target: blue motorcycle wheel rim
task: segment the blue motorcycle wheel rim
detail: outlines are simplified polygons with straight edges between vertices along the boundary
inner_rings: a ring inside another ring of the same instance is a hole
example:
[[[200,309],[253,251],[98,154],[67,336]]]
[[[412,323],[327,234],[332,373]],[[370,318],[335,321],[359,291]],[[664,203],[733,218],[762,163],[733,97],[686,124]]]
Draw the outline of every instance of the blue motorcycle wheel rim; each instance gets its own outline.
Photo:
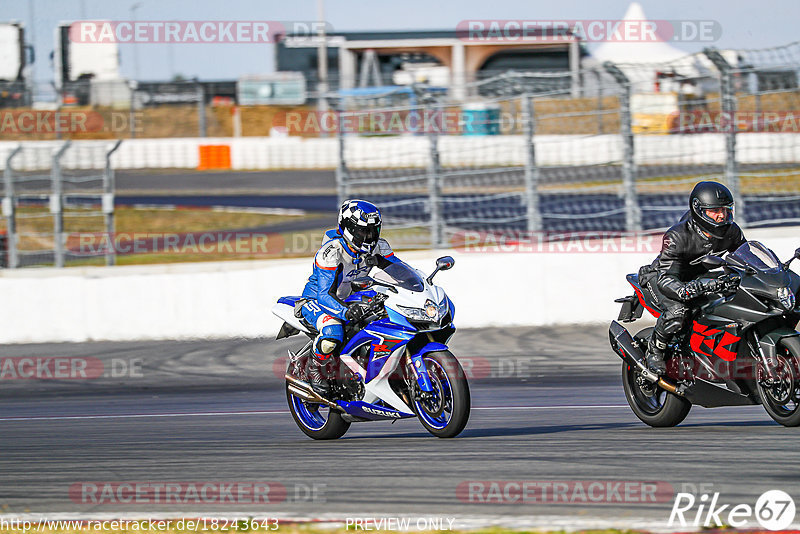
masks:
[[[291,394],[292,409],[297,416],[302,425],[310,430],[317,431],[323,428],[327,421],[327,414],[323,415],[321,412],[322,406],[318,404],[309,404],[297,397]]]
[[[429,358],[424,358],[425,364],[431,378],[432,385],[436,386],[436,392],[439,396],[440,402],[444,404],[444,408],[440,416],[434,416],[425,409],[423,402],[415,401],[418,415],[431,427],[440,430],[446,427],[449,423],[452,416],[453,404],[452,390],[448,374],[436,360]]]

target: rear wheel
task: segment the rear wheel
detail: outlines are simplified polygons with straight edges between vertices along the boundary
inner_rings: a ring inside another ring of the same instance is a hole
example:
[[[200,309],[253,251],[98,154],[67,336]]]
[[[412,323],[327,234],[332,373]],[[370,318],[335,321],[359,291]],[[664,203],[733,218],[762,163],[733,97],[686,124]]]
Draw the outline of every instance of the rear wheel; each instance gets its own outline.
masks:
[[[777,348],[775,371],[776,379],[768,384],[762,380],[757,380],[758,390],[763,406],[772,419],[781,424],[788,427],[800,426],[800,354],[796,354],[796,349],[780,343]]]
[[[622,378],[626,399],[635,415],[643,422],[652,427],[670,427],[678,425],[686,418],[692,406],[689,401],[664,390],[656,384],[646,380],[636,368],[623,361],[622,366]],[[645,346],[652,332],[652,327],[638,333],[635,337],[641,346]]]
[[[423,426],[433,435],[442,438],[451,438],[457,436],[465,427],[469,419],[471,399],[466,376],[460,364],[453,354],[448,351],[426,353],[423,359],[429,375],[433,390],[423,398],[414,402],[414,410]]]
[[[287,402],[292,415],[298,427],[308,436],[317,440],[326,440],[337,439],[343,436],[350,427],[350,423],[342,419],[341,414],[327,406],[308,402],[294,395],[289,390],[287,381],[286,386]],[[300,379],[307,381],[304,369],[305,358],[300,358],[297,363],[290,363],[287,373]]]

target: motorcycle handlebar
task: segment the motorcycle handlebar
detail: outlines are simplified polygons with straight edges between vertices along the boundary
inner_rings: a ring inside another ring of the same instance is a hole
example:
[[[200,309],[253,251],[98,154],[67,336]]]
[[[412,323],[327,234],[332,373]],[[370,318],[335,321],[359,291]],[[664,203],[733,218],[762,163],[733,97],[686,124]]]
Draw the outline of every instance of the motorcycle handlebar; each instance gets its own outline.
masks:
[[[362,308],[363,314],[359,322],[362,323],[369,323],[373,318],[372,316],[380,312],[383,308],[384,301],[388,299],[388,296],[384,294],[379,293],[371,298],[370,302],[356,302],[354,303]]]

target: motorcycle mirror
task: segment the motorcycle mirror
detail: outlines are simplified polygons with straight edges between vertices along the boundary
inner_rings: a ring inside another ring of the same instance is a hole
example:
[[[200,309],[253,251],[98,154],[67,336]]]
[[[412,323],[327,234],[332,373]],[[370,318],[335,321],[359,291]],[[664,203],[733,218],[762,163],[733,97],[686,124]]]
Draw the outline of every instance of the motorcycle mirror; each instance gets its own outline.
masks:
[[[800,248],[796,249],[793,256],[783,264],[783,268],[784,270],[788,270],[791,263],[794,259],[796,259],[800,258]]]
[[[701,264],[705,267],[710,270],[727,264],[727,262],[722,258],[718,256],[709,254],[696,259],[691,261],[690,264],[693,265]]]
[[[446,256],[437,259],[436,263],[438,270],[448,270],[454,266],[454,260],[451,256]],[[800,249],[797,250],[800,252]]]
[[[709,255],[704,258],[702,263],[704,267],[710,268],[714,268],[722,266],[728,263],[722,258],[718,256],[713,255]]]
[[[451,256],[446,256],[436,259],[436,268],[426,280],[430,285],[434,277],[440,270],[447,270],[453,267],[455,262]]]
[[[373,280],[366,277],[358,278],[351,281],[351,290],[354,292],[361,291],[365,290],[369,288],[373,285]]]

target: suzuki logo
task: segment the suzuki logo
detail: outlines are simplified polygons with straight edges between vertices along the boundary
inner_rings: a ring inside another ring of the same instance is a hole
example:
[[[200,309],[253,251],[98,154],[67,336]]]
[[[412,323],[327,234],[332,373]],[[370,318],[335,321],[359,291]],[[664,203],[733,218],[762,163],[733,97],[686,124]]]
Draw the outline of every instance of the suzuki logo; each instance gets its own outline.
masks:
[[[399,413],[380,410],[364,406],[362,410],[369,413],[386,417],[399,418],[401,417]]]
[[[713,354],[722,359],[729,362],[736,360],[736,353],[725,347],[735,348],[732,346],[739,342],[741,338],[734,335],[729,332],[725,331],[721,339],[718,344],[714,347],[714,336],[724,331],[716,329],[711,329],[708,325],[703,325],[695,321],[693,324],[693,332],[690,338],[690,346],[693,351],[711,357],[713,356],[702,350],[702,347],[706,347],[711,350]]]

